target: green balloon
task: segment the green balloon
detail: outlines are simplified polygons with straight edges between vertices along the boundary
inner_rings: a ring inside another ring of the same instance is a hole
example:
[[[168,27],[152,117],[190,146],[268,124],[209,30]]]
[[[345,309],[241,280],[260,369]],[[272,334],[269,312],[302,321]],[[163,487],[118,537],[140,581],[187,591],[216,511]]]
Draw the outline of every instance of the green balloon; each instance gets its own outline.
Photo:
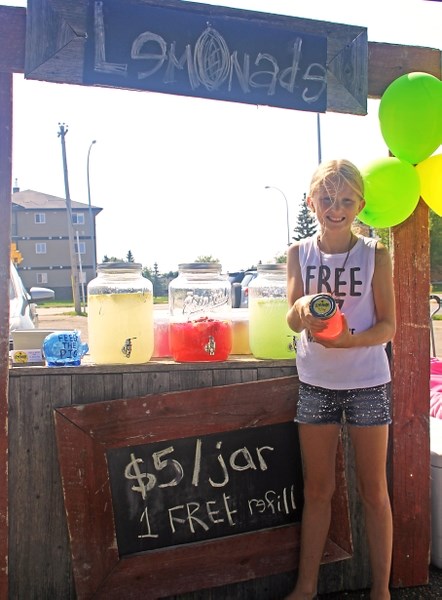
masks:
[[[427,73],[415,72],[400,77],[391,83],[385,91],[381,99],[379,109],[379,117],[381,132],[385,142],[393,155],[412,164],[416,164],[428,158],[442,143],[442,82],[437,78]]]
[[[405,220],[412,214],[416,207],[420,196],[420,178],[415,168],[409,163],[393,157],[374,160],[361,169],[365,189],[364,196],[366,204],[363,210],[359,213],[358,218],[364,223],[372,227],[379,228],[391,227],[397,225]]]

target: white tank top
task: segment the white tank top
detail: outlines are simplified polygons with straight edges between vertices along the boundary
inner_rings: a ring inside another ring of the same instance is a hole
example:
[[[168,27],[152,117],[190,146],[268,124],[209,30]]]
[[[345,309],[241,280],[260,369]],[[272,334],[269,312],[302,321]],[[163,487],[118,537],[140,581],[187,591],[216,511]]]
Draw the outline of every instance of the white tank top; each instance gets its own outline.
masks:
[[[327,292],[333,293],[353,333],[364,331],[372,326],[376,321],[372,288],[372,281],[375,263],[375,253],[377,240],[361,236],[350,252],[346,261],[347,253],[337,254],[321,254],[318,247],[317,236],[301,240],[299,247],[299,257],[304,287],[304,295]],[[337,349],[328,349],[313,340],[305,329],[297,341],[297,369],[300,381],[308,384],[331,389],[352,389],[376,386],[390,382],[390,369],[384,345]]]

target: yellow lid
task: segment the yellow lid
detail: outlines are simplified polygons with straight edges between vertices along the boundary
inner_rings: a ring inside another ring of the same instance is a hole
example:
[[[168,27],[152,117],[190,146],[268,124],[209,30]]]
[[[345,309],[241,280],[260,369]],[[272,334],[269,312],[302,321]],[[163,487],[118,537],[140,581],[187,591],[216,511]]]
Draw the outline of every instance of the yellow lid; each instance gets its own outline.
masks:
[[[336,302],[333,297],[327,294],[319,294],[314,296],[310,302],[310,310],[313,315],[318,318],[327,319],[331,317],[336,313],[337,307]]]

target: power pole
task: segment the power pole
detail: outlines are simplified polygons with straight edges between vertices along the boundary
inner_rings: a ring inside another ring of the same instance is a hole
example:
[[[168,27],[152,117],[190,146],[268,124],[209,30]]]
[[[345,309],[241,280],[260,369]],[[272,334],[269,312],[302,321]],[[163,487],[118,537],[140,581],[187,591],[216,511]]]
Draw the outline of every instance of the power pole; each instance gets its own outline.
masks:
[[[67,161],[66,155],[65,136],[68,131],[64,124],[59,124],[59,130],[58,135],[61,140],[64,178],[67,213],[70,257],[71,269],[71,282],[75,313],[79,315],[81,314],[81,307],[79,291],[78,272],[77,256],[76,256],[74,244],[74,237],[71,202],[69,189]]]

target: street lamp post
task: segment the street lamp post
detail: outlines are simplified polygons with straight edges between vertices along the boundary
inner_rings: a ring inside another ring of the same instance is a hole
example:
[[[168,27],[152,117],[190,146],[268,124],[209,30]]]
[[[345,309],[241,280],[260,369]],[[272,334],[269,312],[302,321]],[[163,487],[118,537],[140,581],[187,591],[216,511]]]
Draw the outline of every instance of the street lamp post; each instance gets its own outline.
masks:
[[[283,197],[285,202],[286,208],[286,216],[287,238],[287,245],[289,246],[291,245],[290,236],[289,214],[289,211],[287,198],[284,193],[281,189],[275,186],[265,186],[265,189],[274,189],[278,191]]]
[[[88,150],[87,159],[87,185],[88,197],[89,219],[89,230],[91,241],[93,245],[92,251],[93,271],[93,278],[96,274],[96,248],[95,229],[95,225],[92,208],[91,202],[90,179],[90,155],[92,147],[96,142],[96,140],[93,140],[90,145]]]
[[[72,213],[72,205],[70,196],[68,176],[67,158],[66,151],[65,137],[68,131],[67,125],[59,123],[59,130],[58,135],[61,139],[62,155],[66,202],[69,245],[71,272],[71,278],[72,292],[75,312],[79,315],[81,314],[81,309],[78,286],[78,265],[75,250]]]

